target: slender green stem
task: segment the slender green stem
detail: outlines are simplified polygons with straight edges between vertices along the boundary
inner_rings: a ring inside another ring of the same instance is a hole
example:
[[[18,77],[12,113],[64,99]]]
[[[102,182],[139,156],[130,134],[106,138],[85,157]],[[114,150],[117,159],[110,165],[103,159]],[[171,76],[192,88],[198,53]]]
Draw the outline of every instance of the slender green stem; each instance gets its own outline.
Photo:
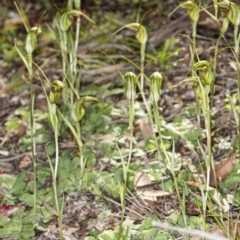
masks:
[[[55,203],[56,208],[58,216],[59,231],[60,239],[61,240],[63,240],[62,225],[62,207],[60,211],[58,199],[57,182],[57,172],[56,167],[59,156],[58,138],[58,130],[56,127],[54,130],[55,152],[56,150],[55,159],[55,171],[54,169],[51,160],[47,154],[49,164],[50,166],[51,171],[53,180],[53,187]]]
[[[207,189],[205,193],[205,195],[204,192],[202,193],[204,196],[202,197],[204,198],[203,205],[203,218],[206,219],[206,204],[208,196],[208,189],[210,181],[211,174],[212,162],[211,155],[212,157],[211,142],[211,126],[209,112],[204,112],[205,116],[205,122],[207,133],[207,147],[208,151],[207,166],[207,178],[206,185]]]
[[[77,56],[78,50],[79,40],[81,25],[81,19],[79,16],[76,21],[76,26],[75,41],[74,50],[73,50],[75,54],[74,62],[73,66],[74,64],[74,73],[76,76],[77,72]],[[81,1],[79,7],[80,9],[81,7]],[[79,8],[78,10],[80,10]]]
[[[56,182],[58,169],[59,161],[59,154],[58,139],[58,131],[56,128],[54,131],[55,147],[55,165],[54,178]]]
[[[161,130],[161,117],[160,119],[159,112],[157,102],[154,101],[153,104],[153,108],[154,118],[157,125],[157,129],[159,134],[160,145],[156,140],[157,146],[158,151],[165,163],[166,164],[167,164],[167,160],[163,151],[164,146]]]
[[[72,125],[58,109],[58,114],[60,115],[63,120],[67,125],[71,131],[77,143],[79,149],[80,161],[79,159],[80,171],[80,179],[82,180],[84,173],[84,169],[85,165],[83,157],[83,144],[81,138],[81,132],[80,123],[76,123],[76,130]],[[80,186],[81,186],[81,182],[80,181]]]
[[[124,176],[124,180],[123,187],[121,193],[122,197],[121,198],[122,212],[121,217],[121,221],[119,226],[119,230],[117,238],[118,240],[122,239],[123,222],[124,220],[126,204],[126,203],[127,183],[129,167],[132,155],[133,139],[133,132],[134,114],[134,100],[129,100],[129,118],[130,136],[130,142],[128,160],[126,166],[123,166],[124,171],[123,172]]]
[[[194,22],[193,20],[192,25],[192,44],[190,44],[190,56],[191,66],[194,66],[195,62],[195,57],[198,58],[198,56],[196,52],[196,38],[197,26],[197,22]],[[198,96],[195,96],[196,108],[196,116],[197,114],[198,124],[200,128],[200,118],[201,112],[200,105],[199,101]],[[193,70],[192,71],[192,76],[194,76],[194,74],[195,74]]]
[[[158,150],[159,158],[160,160],[160,156],[163,156],[159,150],[159,146],[156,134],[155,133],[153,127],[153,119],[150,107],[150,105],[146,99],[144,92],[144,72],[145,54],[146,44],[141,44],[140,55],[141,55],[140,68],[141,72],[140,79],[140,87],[139,87],[142,98],[145,106],[148,113],[149,118],[150,118],[152,130],[154,137],[156,145]],[[161,134],[160,132],[159,134]]]
[[[197,25],[197,21],[193,21],[192,24],[192,38],[193,44],[192,42],[193,48],[194,50],[196,47],[196,39]],[[192,64],[193,63],[195,62],[194,58],[195,54],[194,53],[192,57],[192,62],[193,60]],[[198,57],[197,54],[196,57]],[[193,52],[195,53],[195,51]]]
[[[135,109],[134,106],[134,100],[130,100],[129,103],[129,109],[130,113],[128,114],[130,114],[129,118],[130,134],[130,140],[129,153],[127,165],[127,173],[128,171],[131,159],[132,154],[133,140],[133,132],[134,116]],[[127,180],[126,178],[125,180]]]
[[[81,142],[81,144],[78,144],[79,151],[79,155],[80,169],[80,181],[79,186],[80,184],[79,188],[81,188],[82,182],[82,181],[84,174],[85,165],[83,157],[83,145],[81,140],[80,140]],[[81,124],[79,121],[77,124],[76,122],[76,127],[78,138],[78,139],[81,139],[81,127],[80,123]]]
[[[83,146],[82,141],[83,140],[79,139],[79,137],[73,126],[71,124],[58,109],[57,111],[59,115],[60,115],[71,131],[74,136],[75,140],[76,140],[79,147],[82,148]]]
[[[58,170],[59,156],[58,136],[58,130],[56,127],[54,130],[55,148],[55,169],[53,179],[53,185],[55,198],[55,202],[58,214],[59,229],[60,239],[63,240],[62,225],[62,214],[59,207],[58,197],[57,186],[57,174]]]
[[[211,87],[210,91],[211,97],[211,107],[213,107],[213,98],[215,90],[214,88],[216,79],[216,75],[217,61],[218,50],[220,41],[223,35],[221,34],[220,34],[217,40],[215,48],[215,52],[213,62],[213,79],[211,83]]]
[[[239,54],[239,43],[240,39],[239,26],[235,26],[234,29],[234,42],[235,46],[234,48],[235,56],[238,56]],[[238,92],[238,100],[240,103],[240,68],[238,63],[236,64],[237,66],[237,77],[238,89],[237,94]],[[238,141],[238,148],[240,151],[240,126],[239,121],[237,122],[238,126],[237,124]],[[240,117],[240,110],[239,108],[238,113],[239,119]]]
[[[65,77],[67,73],[67,48],[68,50],[67,41],[67,34],[66,32],[62,32],[62,39],[61,37],[62,45],[62,49],[61,49],[63,56],[62,62],[63,64],[63,76],[65,79]]]
[[[148,106],[147,102],[144,92],[144,70],[145,56],[145,52],[146,46],[145,44],[141,44],[140,49],[140,68],[141,72],[140,77],[140,92],[143,100],[148,112],[150,112],[149,105]]]
[[[213,163],[212,158],[212,147],[211,130],[211,115],[209,107],[207,109],[203,109],[203,111],[205,118],[205,124],[207,132],[207,148],[208,154],[207,169],[208,173],[209,173],[207,177],[207,186],[209,186],[210,178],[210,170],[214,168],[214,164],[211,163]],[[207,104],[209,104],[209,101],[207,101]],[[207,96],[206,98],[208,98]]]
[[[32,154],[33,170],[34,194],[34,198],[33,209],[35,216],[37,213],[36,207],[37,199],[37,179],[36,152],[36,141],[35,130],[36,132],[35,126],[34,113],[34,109],[35,95],[33,85],[33,77],[32,58],[32,54],[28,54],[28,58],[29,70],[28,75],[29,73],[30,89],[30,118],[31,136],[31,146]]]
[[[143,96],[144,99],[145,97],[143,93],[144,89],[144,70],[145,54],[146,44],[141,44],[140,49],[140,61],[141,77],[141,82],[140,80],[141,86],[140,84],[141,88],[140,90]]]
[[[211,133],[212,135],[211,126],[211,115],[210,100],[208,96],[210,91],[211,86],[206,86],[206,90],[203,103],[203,113],[205,118],[205,122],[207,137],[207,164],[206,162],[207,172],[206,190],[205,195],[203,192],[204,197],[203,204],[203,214],[204,220],[206,217],[206,211],[208,195],[208,191],[210,182],[210,178],[213,178],[217,188],[217,181],[216,177],[215,166],[213,157],[212,152],[212,140]],[[213,176],[210,175],[213,174]]]

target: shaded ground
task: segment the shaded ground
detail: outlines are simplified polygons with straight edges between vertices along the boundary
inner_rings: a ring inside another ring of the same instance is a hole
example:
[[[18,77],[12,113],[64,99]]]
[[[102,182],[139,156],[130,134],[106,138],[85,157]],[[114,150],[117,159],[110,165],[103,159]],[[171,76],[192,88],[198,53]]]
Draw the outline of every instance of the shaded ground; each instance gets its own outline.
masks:
[[[118,72],[112,62],[100,50],[108,54],[123,73],[132,70],[137,71],[122,55],[139,65],[139,48],[131,31],[125,30],[113,35],[111,34],[128,22],[136,22],[138,4],[112,3],[108,4],[85,1],[82,8],[90,17],[96,21],[96,25],[91,25],[83,19],[82,26],[82,34],[78,53],[81,72],[81,85],[79,92],[85,95],[90,94],[98,98],[106,104],[105,108],[110,111],[112,107],[122,109],[123,115],[112,114],[108,124],[114,126],[124,126],[125,134],[127,140],[127,103],[121,90],[123,86]],[[147,77],[156,70],[164,73],[164,85],[159,105],[165,124],[173,122],[177,117],[183,117],[188,119],[192,125],[198,128],[198,120],[195,114],[195,96],[193,86],[185,84],[172,88],[188,74],[190,62],[189,41],[183,34],[191,35],[191,22],[182,10],[177,11],[169,19],[168,15],[177,5],[176,1],[164,1],[161,5],[152,0],[152,3],[143,3],[140,16],[152,9],[142,21],[149,34],[148,54],[146,60],[148,64],[145,70]],[[6,2],[0,13],[3,30],[1,34],[0,85],[0,147],[1,151],[0,160],[5,173],[14,175],[21,171],[25,171],[31,173],[32,169],[27,139],[23,138],[27,133],[24,111],[16,112],[20,107],[29,107],[29,92],[26,77],[26,70],[13,47],[15,38],[18,45],[22,45],[25,38],[25,32],[14,6]],[[68,193],[64,196],[66,204],[63,219],[65,231],[69,233],[69,239],[83,239],[88,231],[100,223],[96,220],[99,213],[111,209],[112,215],[98,228],[99,232],[104,229],[113,229],[118,225],[121,211],[119,200],[109,193],[108,189],[100,188],[99,194],[106,197],[101,198],[89,190]],[[213,103],[213,154],[216,161],[222,160],[229,149],[221,145],[222,138],[229,142],[236,137],[236,127],[231,112],[225,108],[225,103],[226,94],[231,95],[237,92],[236,72],[234,68],[235,60],[230,50],[220,51],[218,58],[217,73]],[[54,79],[61,79],[61,65],[60,54],[56,49],[56,42],[43,31],[38,43],[35,60],[49,78]],[[102,140],[115,141],[115,133],[106,133],[100,129],[105,125],[100,123],[96,128],[83,129],[83,140],[95,155],[95,161],[87,167],[89,172],[93,170],[114,172],[111,162],[105,162],[104,158],[107,150],[99,147]],[[197,51],[201,60],[209,60],[214,54],[214,48],[218,35],[218,27],[203,13],[198,25],[197,40]],[[55,12],[53,5],[25,1],[22,6],[31,24],[42,22],[43,28],[52,23]],[[72,157],[78,154],[72,136],[64,127],[59,140],[61,153],[67,150]],[[167,208],[179,209],[179,204],[175,198],[170,198],[169,205],[160,200],[156,209],[147,209],[146,215],[156,212],[161,219],[165,219]],[[40,109],[42,115],[47,112],[47,104],[37,75],[34,87],[36,92],[36,109]],[[198,163],[198,157],[184,145],[183,139],[176,142],[176,152],[180,154],[183,159],[188,158],[192,159],[194,163]],[[51,228],[45,236],[40,232],[36,232],[36,239],[56,239],[56,219],[52,218],[48,223]],[[43,168],[48,166],[45,151],[46,140],[37,145],[38,161]],[[155,159],[155,155],[151,152],[143,156],[134,158],[135,164],[144,163],[146,169]],[[141,111],[136,120],[135,128],[136,140],[139,147],[144,140],[140,124]],[[7,131],[6,124],[14,116],[21,122],[16,129]],[[49,135],[53,134],[45,118],[40,129]],[[90,117],[82,123],[97,121],[90,112]],[[230,30],[226,37],[231,45],[233,37]],[[128,140],[120,146],[125,150],[128,146]],[[1,189],[0,198],[4,203],[4,190]],[[44,205],[49,211],[53,211],[50,206]],[[149,90],[146,83],[145,93],[148,94]],[[168,48],[166,42],[172,39]],[[39,16],[46,10],[44,17]],[[50,182],[45,182],[42,187],[46,186]],[[139,95],[138,102],[143,102]],[[175,50],[175,55],[169,56]],[[200,140],[205,143],[205,137]],[[220,48],[226,45],[221,43]],[[116,88],[117,93],[112,94]],[[88,219],[93,219],[91,224]],[[203,127],[203,119],[200,126]]]

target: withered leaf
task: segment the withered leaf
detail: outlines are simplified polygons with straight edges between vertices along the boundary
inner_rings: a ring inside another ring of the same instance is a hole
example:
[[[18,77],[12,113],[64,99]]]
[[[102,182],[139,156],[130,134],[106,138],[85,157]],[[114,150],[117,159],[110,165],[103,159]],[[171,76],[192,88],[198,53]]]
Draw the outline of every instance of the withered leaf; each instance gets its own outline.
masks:
[[[222,181],[233,171],[234,167],[235,160],[236,156],[236,152],[234,151],[229,157],[228,159],[215,166],[215,170],[216,180],[218,181]],[[211,174],[210,182],[210,186],[215,186],[214,175],[215,174]]]
[[[143,118],[140,123],[140,128],[143,135],[143,137],[145,141],[150,137],[153,135],[152,123],[151,122],[149,118]]]
[[[235,158],[236,158],[236,152],[233,152],[228,159],[221,163],[217,165],[216,164],[215,172],[216,170],[216,175],[217,179],[219,179],[223,180],[233,171]]]

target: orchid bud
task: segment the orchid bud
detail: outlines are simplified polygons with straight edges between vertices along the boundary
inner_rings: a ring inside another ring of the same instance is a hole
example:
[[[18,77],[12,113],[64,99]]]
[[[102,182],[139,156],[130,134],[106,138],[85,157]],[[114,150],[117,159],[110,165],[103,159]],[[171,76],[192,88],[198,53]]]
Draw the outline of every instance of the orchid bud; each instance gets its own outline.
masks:
[[[240,11],[239,6],[235,3],[231,1],[227,0],[223,0],[225,1],[218,2],[217,4],[221,10],[222,15],[224,18],[228,18],[233,25],[238,26],[240,23]]]
[[[63,32],[66,32],[68,30],[72,23],[74,18],[72,17],[77,16],[82,16],[89,21],[93,23],[96,23],[85,14],[82,11],[78,10],[65,10],[61,13],[60,18],[60,27]]]
[[[55,104],[56,104],[56,103],[58,100],[62,92],[64,87],[63,83],[59,80],[55,80],[52,82],[51,89],[49,96],[49,99],[50,103]]]
[[[185,8],[187,9],[187,13],[190,18],[193,22],[197,22],[199,17],[199,12],[197,4],[191,1],[185,1],[187,2],[182,2],[184,3],[180,4],[180,7]]]
[[[210,85],[214,77],[211,65],[209,62],[204,60],[205,61],[200,61],[194,64],[194,70],[199,70],[199,74],[201,82],[207,85]]]
[[[136,92],[137,78],[135,74],[131,72],[127,72],[124,76],[125,88],[125,93],[128,100],[134,100],[136,96]]]
[[[37,42],[37,36],[40,32],[41,34],[41,28],[39,27],[35,27],[31,28],[28,32],[26,40],[25,49],[29,55],[30,54],[34,51],[34,50],[36,46]]]
[[[127,24],[121,28],[116,32],[115,33],[119,32],[120,31],[125,28],[128,28],[136,32],[136,34],[135,35],[140,44],[144,45],[145,44],[146,44],[148,37],[148,36],[147,32],[145,28],[142,24],[136,23],[129,23],[131,24]]]
[[[82,118],[84,115],[86,110],[85,110],[88,105],[94,103],[94,102],[98,102],[100,101],[96,98],[88,96],[84,97],[83,97],[75,101],[71,110],[71,115],[72,119],[76,122],[79,122]]]
[[[160,97],[162,81],[163,81],[163,77],[162,77],[161,73],[157,72],[154,72],[150,77],[149,81],[150,87],[150,97],[151,101],[157,102],[158,100],[159,102]]]

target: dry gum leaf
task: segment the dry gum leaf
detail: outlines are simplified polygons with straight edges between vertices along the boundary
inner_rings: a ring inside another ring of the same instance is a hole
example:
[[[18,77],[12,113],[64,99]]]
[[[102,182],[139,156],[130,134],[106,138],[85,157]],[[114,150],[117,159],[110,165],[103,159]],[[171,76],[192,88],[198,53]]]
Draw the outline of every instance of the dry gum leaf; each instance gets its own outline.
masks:
[[[227,160],[217,165],[216,166],[215,170],[217,179],[219,179],[223,180],[233,171],[236,155],[236,154],[234,151]]]
[[[217,187],[216,184],[214,177],[216,177],[217,184],[220,181],[222,181],[233,171],[235,162],[236,154],[235,152],[232,152],[228,159],[220,163],[215,166],[215,174],[211,173],[210,177],[210,181],[209,185],[213,187]],[[200,170],[195,173],[194,172],[195,179],[201,179],[200,176],[204,171],[205,178],[204,176],[206,182],[206,170],[204,169],[205,170]]]
[[[153,135],[153,131],[151,122],[149,118],[143,118],[141,121],[139,127],[140,125],[140,129],[143,135],[143,137],[145,141],[150,137]]]
[[[171,195],[171,193],[162,191],[160,190],[153,190],[155,189],[151,186],[149,186],[151,183],[150,176],[149,178],[148,174],[142,171],[138,172],[137,172],[134,179],[134,186],[137,193],[138,197],[142,199],[147,200],[157,201],[157,197],[167,196]],[[144,187],[145,186],[147,187]]]

